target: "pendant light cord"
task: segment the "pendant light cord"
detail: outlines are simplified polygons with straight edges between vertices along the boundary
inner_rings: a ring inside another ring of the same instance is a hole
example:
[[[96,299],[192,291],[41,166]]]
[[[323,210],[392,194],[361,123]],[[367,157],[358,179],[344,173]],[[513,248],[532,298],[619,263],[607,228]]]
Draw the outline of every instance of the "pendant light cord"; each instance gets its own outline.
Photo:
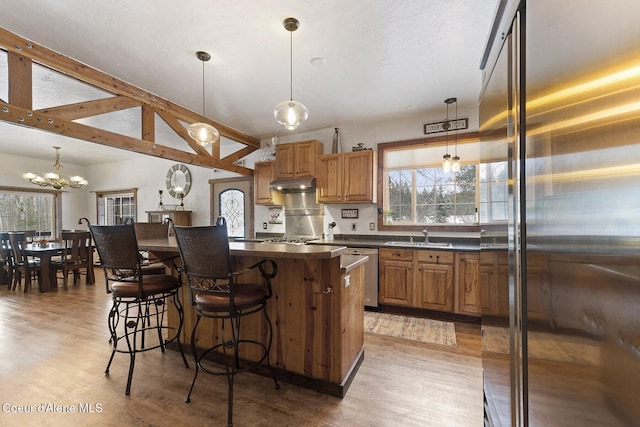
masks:
[[[292,84],[293,74],[292,55],[292,37],[293,31],[290,31],[290,101],[292,101]]]
[[[447,102],[446,125],[447,125],[446,132],[446,147],[445,154],[449,155],[448,154],[448,134],[450,125],[449,120],[449,105]]]
[[[457,158],[457,122],[454,136],[455,140],[455,155]],[[456,123],[458,118],[457,103],[457,99],[455,103],[456,104],[455,109]]]
[[[206,61],[202,60],[202,89],[203,87],[202,94],[202,111],[203,111],[202,115],[206,118],[205,113],[205,72],[204,68],[205,66],[205,62]]]

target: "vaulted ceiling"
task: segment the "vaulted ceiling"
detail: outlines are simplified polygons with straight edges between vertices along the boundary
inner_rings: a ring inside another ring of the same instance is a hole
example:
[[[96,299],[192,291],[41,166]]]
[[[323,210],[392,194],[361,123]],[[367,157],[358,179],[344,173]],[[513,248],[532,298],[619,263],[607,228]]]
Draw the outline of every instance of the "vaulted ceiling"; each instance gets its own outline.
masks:
[[[299,19],[301,26],[293,35],[293,98],[305,104],[310,112],[309,119],[295,132],[304,132],[336,126],[346,126],[407,116],[431,115],[444,110],[443,99],[456,95],[460,105],[476,105],[481,83],[480,61],[497,0],[376,0],[347,2],[340,0],[272,0],[265,2],[250,0],[191,0],[180,2],[169,0],[139,1],[67,0],[60,2],[37,0],[18,2],[1,1],[0,27],[198,114],[202,113],[202,63],[194,56],[197,50],[206,50],[214,56],[205,66],[206,116],[256,139],[289,133],[274,120],[272,112],[274,106],[289,97],[289,34],[282,26],[282,20],[290,15]],[[51,159],[52,151],[35,148],[72,144],[73,150],[64,151],[65,161],[87,164],[122,158],[124,153],[50,134],[34,133],[14,125],[1,123],[0,152]],[[53,94],[34,89],[34,104],[51,105]],[[0,98],[5,101],[7,78],[0,72]],[[25,137],[38,143],[24,144]],[[37,75],[46,81],[47,72]],[[169,147],[177,141],[166,141]]]

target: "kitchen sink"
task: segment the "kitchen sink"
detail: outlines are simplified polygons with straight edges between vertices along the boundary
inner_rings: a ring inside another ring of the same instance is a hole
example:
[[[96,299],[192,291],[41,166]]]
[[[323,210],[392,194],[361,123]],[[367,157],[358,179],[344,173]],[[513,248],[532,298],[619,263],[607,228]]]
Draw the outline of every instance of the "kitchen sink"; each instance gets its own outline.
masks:
[[[448,242],[427,242],[429,243],[421,242],[397,241],[388,241],[383,245],[388,246],[393,246],[412,247],[435,248],[451,248],[452,244]]]
[[[482,243],[481,242],[480,247],[483,248],[503,249],[507,249],[508,247],[508,243]]]

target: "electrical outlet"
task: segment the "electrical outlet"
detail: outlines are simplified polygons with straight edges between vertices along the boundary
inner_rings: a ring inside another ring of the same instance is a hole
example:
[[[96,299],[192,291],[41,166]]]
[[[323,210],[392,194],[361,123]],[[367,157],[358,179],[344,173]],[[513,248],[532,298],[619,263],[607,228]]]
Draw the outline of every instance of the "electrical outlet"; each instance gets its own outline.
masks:
[[[356,223],[352,223],[352,228],[351,226],[352,231],[356,231]]]
[[[263,222],[262,227],[265,231],[267,228],[267,222]]]
[[[350,286],[350,275],[345,275],[343,281],[343,287],[346,288]]]
[[[370,231],[374,231],[375,229],[375,224],[374,222],[370,222],[369,225],[369,229]]]

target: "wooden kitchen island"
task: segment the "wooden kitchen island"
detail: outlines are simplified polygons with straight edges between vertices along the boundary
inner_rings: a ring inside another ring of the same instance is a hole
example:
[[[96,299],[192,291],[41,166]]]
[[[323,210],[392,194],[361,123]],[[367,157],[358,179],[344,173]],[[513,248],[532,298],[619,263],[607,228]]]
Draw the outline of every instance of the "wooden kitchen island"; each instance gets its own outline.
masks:
[[[243,269],[263,259],[273,259],[278,265],[277,276],[272,280],[273,296],[268,302],[267,310],[273,326],[273,338],[270,361],[276,368],[279,378],[291,383],[340,397],[344,396],[364,357],[363,347],[364,331],[364,267],[367,257],[343,255],[347,247],[323,245],[295,245],[247,242],[230,242],[230,248],[235,270]],[[258,313],[243,320],[241,335],[245,338],[266,342],[268,334],[263,315]],[[178,252],[175,238],[139,240],[139,248],[153,253],[161,258]],[[198,349],[209,348],[219,336],[219,320],[203,319],[199,326],[196,340]],[[190,343],[191,333],[196,317],[194,309],[191,305],[188,285],[181,288],[181,300],[184,306],[185,317],[181,338],[184,343]],[[242,359],[255,360],[259,358],[258,349],[240,346],[240,354]],[[169,312],[169,324],[177,325],[177,313]],[[260,282],[257,271],[253,277],[242,277],[241,280]]]

